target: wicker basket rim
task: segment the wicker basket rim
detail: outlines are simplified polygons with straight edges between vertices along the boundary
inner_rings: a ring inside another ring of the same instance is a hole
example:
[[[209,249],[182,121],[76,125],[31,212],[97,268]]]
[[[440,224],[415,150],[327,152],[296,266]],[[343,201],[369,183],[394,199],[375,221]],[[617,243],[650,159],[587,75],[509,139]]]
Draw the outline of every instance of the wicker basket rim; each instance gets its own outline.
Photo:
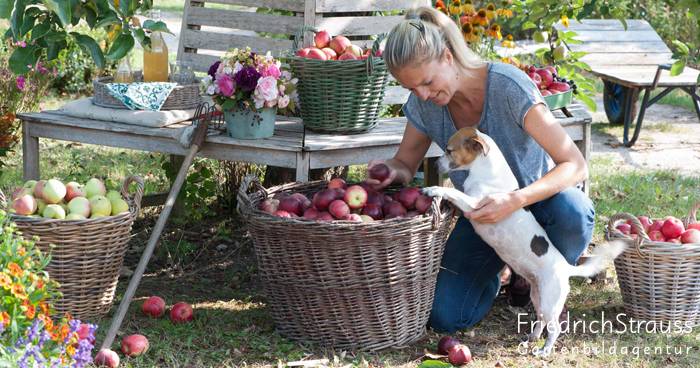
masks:
[[[129,211],[115,215],[96,218],[90,218],[77,220],[55,219],[49,219],[41,217],[33,217],[21,215],[10,214],[10,218],[14,221],[21,221],[25,223],[40,224],[50,224],[55,223],[76,225],[89,224],[93,224],[103,222],[112,222],[121,220],[126,217],[131,217],[136,215],[140,212],[142,198],[144,191],[144,181],[138,176],[129,176],[122,182],[121,194],[129,205]],[[128,187],[134,181],[137,185],[136,194],[132,197],[128,192]],[[8,208],[6,197],[0,188],[0,203],[3,207]]]
[[[93,79],[93,84],[99,84],[104,85],[108,84],[113,80],[113,76],[101,76]],[[200,80],[199,78],[195,78],[195,83],[192,83],[184,85],[178,83],[174,88],[175,89],[191,88],[193,86],[197,86],[195,87],[199,88]],[[142,83],[148,83],[146,82],[139,82]]]

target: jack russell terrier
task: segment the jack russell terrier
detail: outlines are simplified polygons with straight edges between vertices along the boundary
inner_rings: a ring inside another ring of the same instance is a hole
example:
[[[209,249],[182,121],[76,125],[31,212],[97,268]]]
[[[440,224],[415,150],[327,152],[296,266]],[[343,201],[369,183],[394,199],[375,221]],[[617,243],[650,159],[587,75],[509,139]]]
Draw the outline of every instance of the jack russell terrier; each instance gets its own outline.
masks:
[[[495,250],[499,257],[517,273],[527,280],[531,286],[530,297],[536,310],[537,318],[534,328],[523,343],[534,342],[539,339],[546,325],[548,334],[544,348],[534,350],[535,355],[545,357],[551,353],[555,342],[562,330],[558,319],[570,290],[569,281],[570,276],[591,277],[603,270],[607,264],[624,251],[625,246],[624,242],[610,242],[595,248],[591,258],[580,266],[571,266],[552,244],[545,231],[530,212],[521,208],[503,220],[497,223],[482,223],[471,221],[476,233]],[[443,157],[438,161],[441,171],[458,170],[469,170],[469,174],[463,185],[464,193],[453,188],[439,187],[429,187],[422,190],[425,194],[435,197],[442,197],[450,201],[463,211],[471,211],[475,209],[480,199],[490,194],[510,192],[519,187],[518,183],[500,150],[491,138],[473,128],[462,128],[450,138]]]

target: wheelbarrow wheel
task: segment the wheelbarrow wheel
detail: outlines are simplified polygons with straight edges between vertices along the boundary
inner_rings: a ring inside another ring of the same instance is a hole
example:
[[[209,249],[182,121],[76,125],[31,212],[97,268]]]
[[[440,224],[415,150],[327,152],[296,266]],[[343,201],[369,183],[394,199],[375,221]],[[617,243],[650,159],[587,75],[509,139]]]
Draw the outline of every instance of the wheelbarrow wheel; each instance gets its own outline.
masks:
[[[604,86],[603,101],[606,115],[611,125],[620,125],[624,124],[625,102],[628,94],[632,93],[631,117],[630,122],[635,120],[637,109],[637,102],[639,93],[639,89],[634,89],[627,87],[608,81],[604,81]]]

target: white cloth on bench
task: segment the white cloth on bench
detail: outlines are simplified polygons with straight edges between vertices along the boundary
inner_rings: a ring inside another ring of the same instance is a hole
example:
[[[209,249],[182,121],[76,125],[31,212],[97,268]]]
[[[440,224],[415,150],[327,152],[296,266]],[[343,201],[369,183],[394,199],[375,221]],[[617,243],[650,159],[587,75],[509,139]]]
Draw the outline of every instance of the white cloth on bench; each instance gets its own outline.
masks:
[[[58,109],[57,112],[70,116],[96,120],[109,121],[155,128],[165,126],[192,119],[195,114],[195,110],[174,110],[152,111],[120,109],[115,109],[102,107],[92,104],[92,98],[88,97],[69,102]]]

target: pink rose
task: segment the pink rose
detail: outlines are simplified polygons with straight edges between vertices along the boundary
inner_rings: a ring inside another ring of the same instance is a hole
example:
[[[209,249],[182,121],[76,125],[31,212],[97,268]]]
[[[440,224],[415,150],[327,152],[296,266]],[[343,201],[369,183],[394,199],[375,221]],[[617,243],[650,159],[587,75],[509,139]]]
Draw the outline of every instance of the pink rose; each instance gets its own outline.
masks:
[[[218,76],[216,81],[218,88],[222,95],[226,97],[230,97],[235,91],[234,82],[230,75],[226,74],[222,74]]]
[[[278,107],[282,109],[287,107],[289,105],[290,99],[289,95],[283,95],[285,96],[281,96],[278,100]]]
[[[281,77],[281,72],[279,68],[276,64],[270,64],[263,68],[261,75],[264,77],[266,77],[270,76],[276,78],[274,79],[279,79],[280,75]]]
[[[260,78],[254,92],[255,96],[266,101],[271,101],[277,98],[278,94],[277,81],[274,77],[269,76]]]

